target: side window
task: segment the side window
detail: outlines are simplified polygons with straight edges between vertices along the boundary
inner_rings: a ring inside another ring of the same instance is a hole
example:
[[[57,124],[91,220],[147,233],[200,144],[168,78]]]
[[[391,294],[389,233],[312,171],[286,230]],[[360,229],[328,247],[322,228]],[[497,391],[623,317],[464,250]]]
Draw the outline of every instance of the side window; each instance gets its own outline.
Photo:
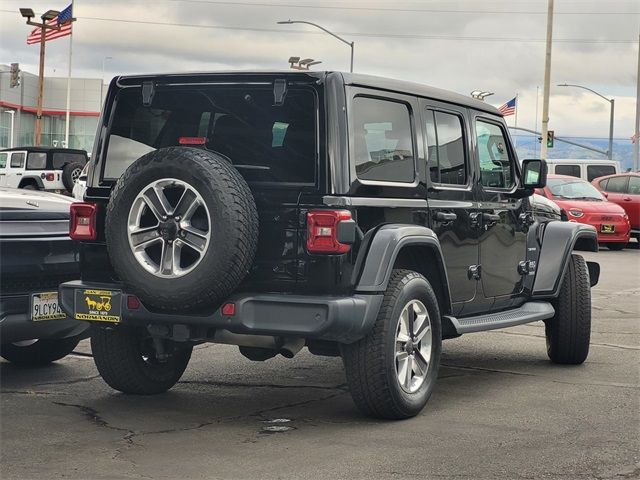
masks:
[[[427,168],[432,182],[441,184],[458,185],[463,185],[467,184],[465,158],[465,149],[463,137],[463,127],[462,120],[458,115],[437,111],[428,110],[426,116],[427,156]]]
[[[608,178],[604,180],[600,181],[599,184],[600,189],[604,190],[602,191],[607,191]]]
[[[8,153],[0,153],[0,169],[5,169],[7,165],[7,163]]]
[[[33,152],[28,154],[27,159],[27,169],[34,170],[44,170],[46,167],[47,153],[39,152]]]
[[[596,178],[608,175],[616,174],[614,166],[609,165],[587,165],[587,180],[590,182]]]
[[[611,177],[608,182],[607,187],[607,192],[616,193],[625,193],[627,185],[627,176],[618,176],[616,177]]]
[[[22,168],[24,165],[25,154],[23,153],[14,153],[11,155],[11,159],[10,166],[13,168]]]
[[[634,195],[640,195],[640,177],[636,176],[630,176],[629,179],[628,189],[628,193]]]
[[[503,129],[498,125],[480,120],[476,120],[476,134],[482,186],[496,188],[510,188],[514,183],[514,178],[512,164],[509,154],[508,145]]]
[[[353,131],[355,167],[358,178],[365,180],[401,182],[414,182],[415,172],[410,115],[408,105],[398,102],[362,97],[356,97],[353,104],[354,132]]]
[[[579,165],[555,165],[555,174],[572,176],[573,177],[581,178],[580,167]]]

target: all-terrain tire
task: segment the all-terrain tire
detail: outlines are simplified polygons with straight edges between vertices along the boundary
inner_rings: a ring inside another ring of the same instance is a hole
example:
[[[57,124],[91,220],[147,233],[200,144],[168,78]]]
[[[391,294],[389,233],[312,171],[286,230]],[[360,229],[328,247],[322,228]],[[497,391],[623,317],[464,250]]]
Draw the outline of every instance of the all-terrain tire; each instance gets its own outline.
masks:
[[[627,247],[627,243],[619,242],[610,242],[605,244],[609,250],[615,251],[619,251],[623,250]]]
[[[41,365],[45,365],[63,358],[73,351],[78,344],[81,338],[80,336],[74,336],[72,337],[57,339],[39,339],[33,344],[22,346],[14,344],[4,344],[0,346],[0,354],[4,359],[16,364],[34,366]]]
[[[191,357],[192,349],[190,345],[165,340],[165,347],[169,355],[165,362],[160,362],[156,360],[151,338],[145,335],[143,330],[123,326],[113,329],[96,328],[92,331],[91,342],[93,357],[98,371],[106,383],[113,388],[124,393],[144,395],[157,394],[167,391],[178,382],[185,370]]]
[[[84,167],[83,165],[77,162],[67,163],[63,168],[62,175],[62,179],[64,187],[70,192],[71,192]]]
[[[441,349],[441,325],[439,305],[433,289],[426,278],[414,271],[397,269],[393,272],[374,326],[367,336],[355,343],[340,346],[350,392],[357,407],[365,414],[376,418],[395,419],[403,419],[415,416],[423,409],[431,395],[438,375]],[[396,334],[402,309],[414,299],[420,300],[427,310],[431,327],[431,352],[428,369],[423,382],[417,391],[410,393],[402,389],[396,369]]]
[[[551,302],[556,312],[554,317],[546,321],[545,329],[548,355],[551,361],[558,364],[582,364],[588,357],[591,327],[591,296],[589,272],[583,256],[572,254],[562,282],[559,296]]]
[[[134,162],[119,179],[113,191],[107,208],[106,229],[107,246],[113,267],[124,283],[126,290],[137,295],[143,302],[163,310],[182,311],[217,305],[232,293],[247,274],[252,265],[258,243],[258,216],[253,196],[245,180],[227,159],[215,153],[200,149],[187,147],[168,147],[148,153]],[[135,257],[129,244],[128,229],[128,217],[135,199],[152,181],[169,178],[185,182],[201,196],[210,214],[210,241],[199,263],[185,275],[174,278],[165,278],[155,275],[144,268]]]

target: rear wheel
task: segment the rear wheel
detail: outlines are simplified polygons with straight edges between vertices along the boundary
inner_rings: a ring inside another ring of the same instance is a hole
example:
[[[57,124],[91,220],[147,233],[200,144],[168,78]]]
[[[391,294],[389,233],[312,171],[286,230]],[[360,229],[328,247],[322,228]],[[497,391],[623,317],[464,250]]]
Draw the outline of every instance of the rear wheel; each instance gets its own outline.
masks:
[[[175,385],[187,367],[192,351],[192,346],[167,340],[160,340],[163,352],[161,358],[157,355],[158,350],[153,338],[142,329],[123,327],[112,329],[97,328],[92,331],[91,344],[94,361],[101,376],[109,386],[124,393],[147,395],[165,392]]]
[[[407,270],[394,270],[375,324],[371,332],[363,339],[355,343],[341,346],[348,384],[355,403],[362,412],[373,417],[392,419],[402,419],[417,415],[427,403],[436,382],[440,362],[441,342],[441,328],[439,307],[434,291],[426,278],[415,272]]]
[[[78,335],[73,337],[58,339],[44,339],[0,345],[0,354],[4,359],[16,364],[27,365],[45,365],[60,359],[66,356],[74,350],[81,338]]]
[[[28,190],[39,190],[38,186],[34,184],[30,183],[25,185],[24,185],[20,187],[20,188]]]
[[[560,364],[582,364],[588,357],[591,326],[591,297],[589,273],[585,260],[581,255],[572,254],[562,284],[559,295],[552,303],[556,312],[554,317],[546,321],[545,329],[548,355],[552,362]]]
[[[620,251],[626,248],[627,244],[628,243],[616,242],[611,242],[606,244],[606,245],[609,250],[616,251]]]

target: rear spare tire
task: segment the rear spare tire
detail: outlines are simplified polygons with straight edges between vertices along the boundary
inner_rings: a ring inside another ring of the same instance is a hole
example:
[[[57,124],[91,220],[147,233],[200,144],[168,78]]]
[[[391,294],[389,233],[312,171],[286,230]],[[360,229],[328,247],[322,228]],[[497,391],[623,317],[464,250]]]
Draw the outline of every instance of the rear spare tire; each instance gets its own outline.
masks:
[[[74,162],[66,164],[63,168],[62,175],[63,186],[69,191],[72,191],[74,186],[80,175],[84,167],[81,163]]]
[[[240,283],[251,267],[256,250],[258,234],[258,218],[255,203],[249,187],[236,169],[223,156],[204,150],[185,147],[170,147],[148,153],[134,162],[119,179],[113,191],[107,208],[106,229],[107,246],[112,264],[128,291],[135,294],[145,303],[159,309],[177,311],[216,305],[226,298]]]

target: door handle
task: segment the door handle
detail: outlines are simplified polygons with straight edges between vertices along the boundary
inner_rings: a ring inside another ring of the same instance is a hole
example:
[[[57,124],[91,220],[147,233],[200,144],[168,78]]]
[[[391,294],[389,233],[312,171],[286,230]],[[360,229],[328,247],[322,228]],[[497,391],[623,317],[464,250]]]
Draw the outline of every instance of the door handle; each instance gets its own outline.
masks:
[[[633,200],[629,197],[625,196],[624,198],[623,196],[623,201],[629,201]]]
[[[438,211],[435,216],[436,220],[443,221],[451,222],[456,220],[457,218],[457,214],[455,213],[450,213],[439,211]]]
[[[483,213],[483,220],[488,221],[486,222],[496,223],[496,222],[500,221],[500,216],[499,214],[495,214]]]

